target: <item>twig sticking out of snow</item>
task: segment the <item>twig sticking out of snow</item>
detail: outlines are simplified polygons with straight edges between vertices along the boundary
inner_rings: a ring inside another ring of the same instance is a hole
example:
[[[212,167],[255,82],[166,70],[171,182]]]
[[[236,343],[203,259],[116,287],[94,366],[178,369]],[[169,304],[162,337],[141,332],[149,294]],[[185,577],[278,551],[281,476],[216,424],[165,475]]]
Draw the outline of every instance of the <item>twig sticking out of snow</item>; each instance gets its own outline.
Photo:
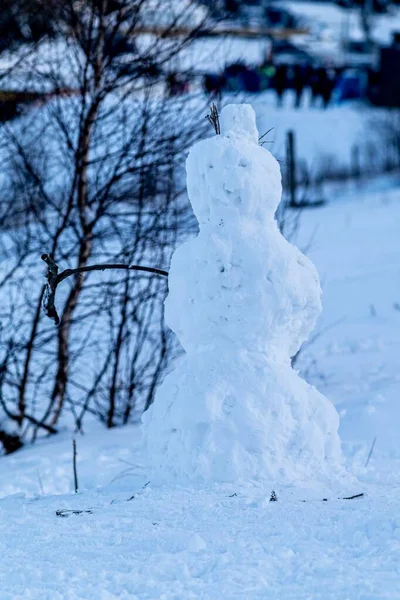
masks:
[[[77,440],[73,439],[73,463],[74,481],[74,485],[75,493],[78,493],[79,489],[78,482],[77,469],[76,460],[77,454],[76,445],[76,441]]]
[[[362,497],[364,496],[364,493],[358,493],[360,494],[356,494],[348,497],[343,497],[342,499],[346,500],[350,500]]]
[[[376,436],[375,436],[372,443],[367,459],[365,464],[365,468],[367,468],[370,460],[372,456],[375,445],[377,438]]]
[[[339,500],[351,500],[363,497],[364,495],[364,493],[360,493],[347,497],[341,497],[337,499]],[[328,498],[323,498],[320,500],[317,499],[317,501],[321,501],[326,502],[328,501]],[[308,502],[311,500],[302,500],[302,502]]]
[[[220,128],[219,115],[218,110],[215,104],[212,104],[210,108],[210,114],[206,116],[206,117],[209,122],[214,128],[216,134],[219,136],[221,132]]]
[[[263,144],[273,143],[273,141],[269,141],[265,140],[265,137],[275,128],[273,127],[272,127],[259,137],[258,141],[260,145],[261,146],[265,145]]]
[[[37,473],[39,485],[41,495],[44,495],[44,490],[42,481],[41,476],[39,470],[37,470]]]

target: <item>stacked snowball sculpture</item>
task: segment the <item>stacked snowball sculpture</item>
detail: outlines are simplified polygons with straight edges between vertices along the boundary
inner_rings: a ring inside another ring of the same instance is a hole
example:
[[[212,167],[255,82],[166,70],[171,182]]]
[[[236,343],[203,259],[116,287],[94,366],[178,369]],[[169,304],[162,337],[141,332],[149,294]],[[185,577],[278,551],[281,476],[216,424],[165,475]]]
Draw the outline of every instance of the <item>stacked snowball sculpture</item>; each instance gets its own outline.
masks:
[[[313,264],[281,235],[274,217],[282,192],[279,165],[270,153],[259,145],[254,111],[249,104],[225,106],[220,117],[221,133],[194,145],[187,159],[187,183],[188,195],[199,224],[199,234],[179,247],[172,257],[169,280],[169,294],[165,304],[166,322],[178,337],[186,353],[160,387],[153,404],[143,417],[149,464],[154,479],[164,483],[263,481],[292,484],[329,479],[330,473],[341,466],[341,452],[338,434],[338,416],[332,404],[313,387],[309,385],[292,369],[291,359],[312,331],[321,309],[319,277]]]

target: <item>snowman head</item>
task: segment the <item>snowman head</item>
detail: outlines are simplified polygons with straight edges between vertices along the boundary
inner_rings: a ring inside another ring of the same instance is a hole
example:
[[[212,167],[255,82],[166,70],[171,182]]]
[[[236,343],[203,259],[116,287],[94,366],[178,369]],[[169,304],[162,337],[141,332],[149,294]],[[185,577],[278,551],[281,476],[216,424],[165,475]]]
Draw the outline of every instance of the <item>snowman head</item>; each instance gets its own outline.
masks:
[[[247,104],[231,104],[222,109],[220,117],[221,135],[232,135],[246,138],[258,145],[259,136],[256,124],[256,118],[255,113],[251,105]]]
[[[281,177],[279,165],[273,156],[260,145],[254,110],[250,105],[245,104],[227,105],[222,111],[220,117],[221,135],[216,135],[200,142],[193,147],[189,155],[187,163],[189,197],[200,225],[218,226],[222,219],[227,226],[234,225],[240,217],[250,219],[264,227],[265,223],[273,221],[274,215],[281,198]]]

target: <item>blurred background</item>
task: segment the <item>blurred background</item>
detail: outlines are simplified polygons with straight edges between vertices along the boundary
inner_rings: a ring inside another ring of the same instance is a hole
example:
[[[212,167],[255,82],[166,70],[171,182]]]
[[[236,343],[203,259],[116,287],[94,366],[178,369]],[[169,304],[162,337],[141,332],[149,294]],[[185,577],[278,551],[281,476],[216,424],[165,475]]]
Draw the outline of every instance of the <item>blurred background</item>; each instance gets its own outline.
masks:
[[[276,219],[284,235],[312,258],[321,274],[324,310],[314,336],[293,359],[293,366],[334,401],[341,417],[341,434],[346,455],[362,472],[371,449],[381,477],[387,477],[400,456],[397,439],[400,422],[398,360],[400,341],[400,2],[385,0],[62,0],[1,0],[0,19],[0,442],[19,477],[5,482],[4,494],[37,486],[36,468],[48,491],[63,491],[69,486],[69,455],[63,449],[71,434],[93,433],[90,442],[81,441],[82,454],[88,460],[87,485],[103,483],[126,456],[128,442],[137,438],[141,414],[154,400],[157,387],[183,349],[163,322],[163,302],[168,290],[165,276],[120,269],[79,273],[64,280],[57,290],[58,325],[42,310],[47,299],[46,266],[39,258],[44,252],[52,256],[60,271],[104,264],[143,265],[167,270],[173,249],[198,229],[185,192],[185,158],[191,143],[214,132],[206,117],[213,102],[219,108],[231,102],[251,102],[256,112],[261,144],[275,155],[282,168],[283,197]],[[54,452],[43,451],[51,442]],[[104,438],[105,429],[115,431]]]

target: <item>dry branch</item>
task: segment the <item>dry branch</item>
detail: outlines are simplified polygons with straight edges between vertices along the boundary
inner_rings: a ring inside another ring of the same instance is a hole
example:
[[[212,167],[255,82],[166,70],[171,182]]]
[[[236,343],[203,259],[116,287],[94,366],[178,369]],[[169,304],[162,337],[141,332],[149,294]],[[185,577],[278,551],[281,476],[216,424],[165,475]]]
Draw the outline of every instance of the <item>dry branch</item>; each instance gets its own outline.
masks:
[[[135,265],[127,265],[119,263],[111,264],[106,264],[90,265],[79,268],[71,269],[67,269],[59,273],[58,265],[54,261],[48,254],[42,254],[41,258],[48,265],[47,274],[47,283],[45,289],[43,300],[43,306],[45,314],[50,318],[54,319],[55,323],[59,324],[60,320],[55,305],[55,298],[58,285],[68,277],[79,274],[92,271],[119,270],[128,270],[145,272],[168,277],[168,272],[164,270],[147,266]]]

